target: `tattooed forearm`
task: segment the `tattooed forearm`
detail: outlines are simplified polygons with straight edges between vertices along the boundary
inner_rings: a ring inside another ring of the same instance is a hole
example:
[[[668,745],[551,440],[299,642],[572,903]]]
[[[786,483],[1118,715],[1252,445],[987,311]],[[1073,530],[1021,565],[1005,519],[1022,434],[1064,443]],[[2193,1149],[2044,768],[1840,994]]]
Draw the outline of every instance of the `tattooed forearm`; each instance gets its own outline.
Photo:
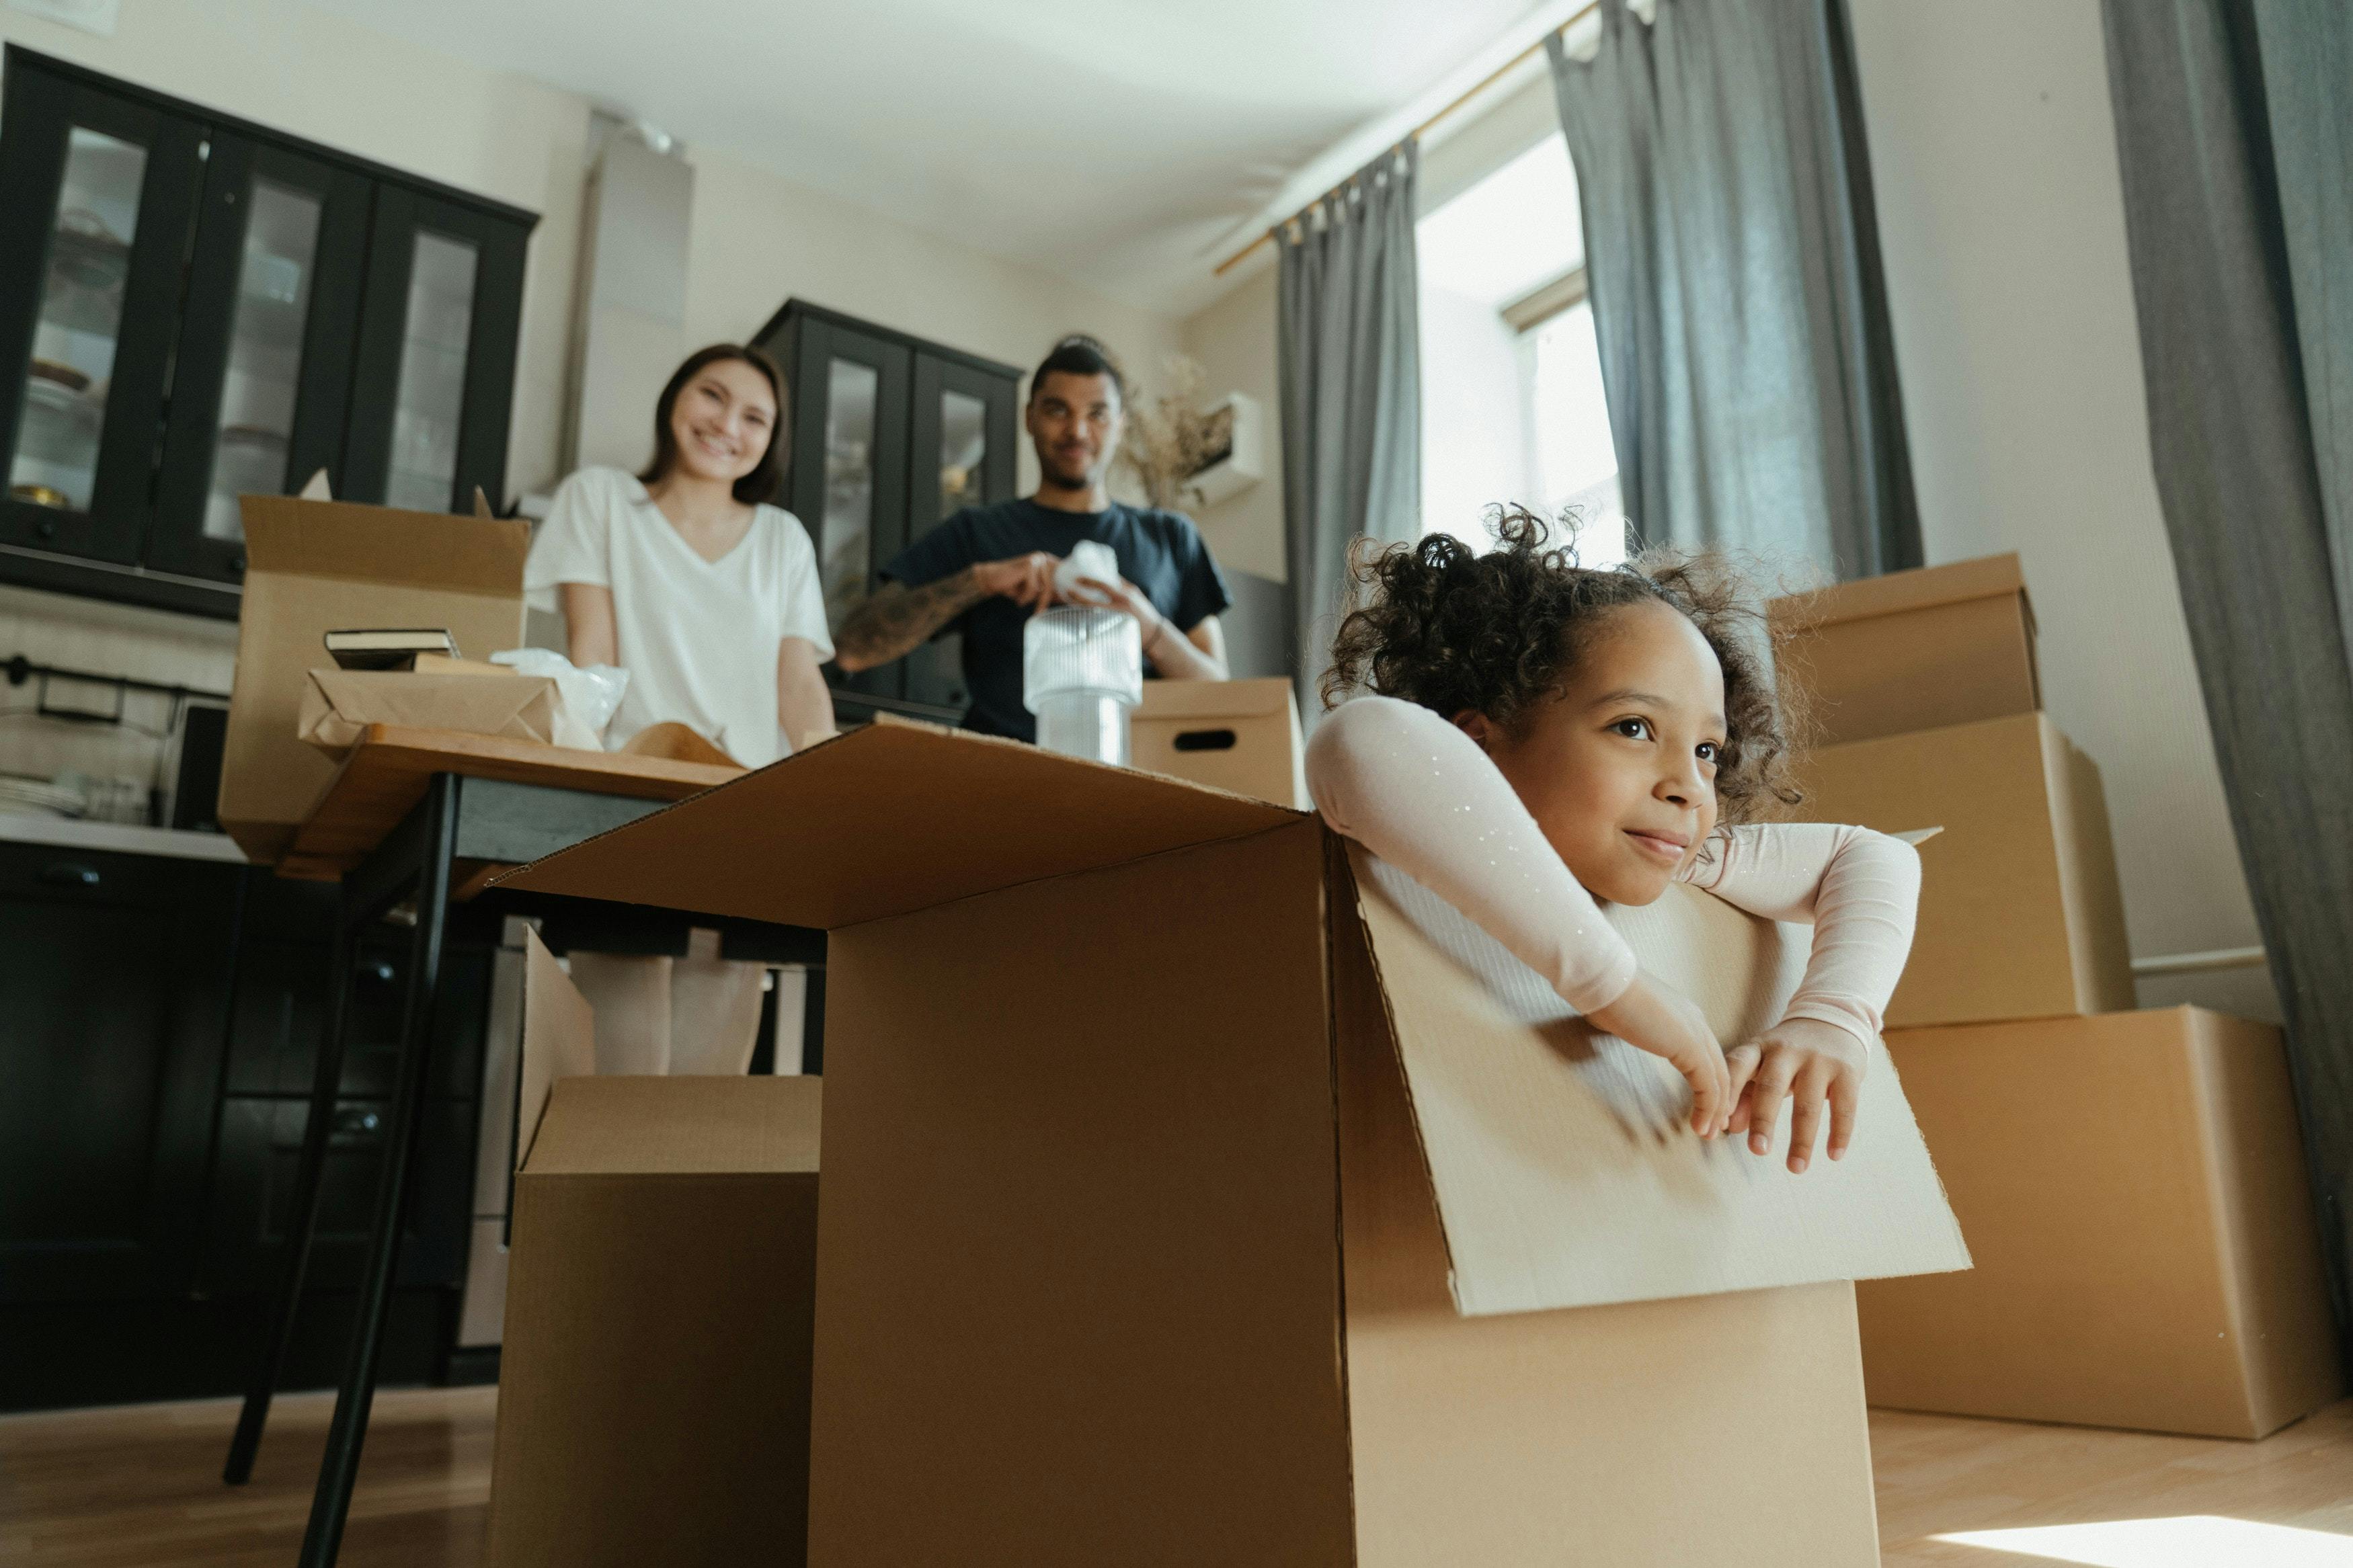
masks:
[[[854,672],[884,664],[906,655],[965,609],[987,596],[971,567],[951,576],[912,589],[899,583],[887,583],[857,608],[837,635],[837,660],[842,668]]]

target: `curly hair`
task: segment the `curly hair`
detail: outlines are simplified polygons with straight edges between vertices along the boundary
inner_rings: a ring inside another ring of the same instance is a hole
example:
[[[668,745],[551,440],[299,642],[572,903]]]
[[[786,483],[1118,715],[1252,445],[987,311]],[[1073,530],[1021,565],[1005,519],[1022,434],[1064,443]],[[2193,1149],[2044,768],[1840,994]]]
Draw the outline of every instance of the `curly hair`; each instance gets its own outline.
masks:
[[[1721,820],[1749,821],[1775,805],[1794,805],[1802,797],[1788,776],[1795,721],[1790,695],[1776,689],[1777,639],[1746,577],[1720,554],[1653,550],[1615,569],[1587,568],[1577,563],[1573,516],[1562,520],[1566,542],[1554,544],[1552,523],[1522,507],[1497,507],[1487,518],[1498,547],[1482,554],[1448,534],[1430,534],[1415,543],[1359,550],[1350,565],[1353,581],[1370,594],[1339,627],[1321,695],[1327,709],[1359,689],[1409,700],[1449,717],[1473,710],[1508,730],[1518,730],[1537,704],[1558,694],[1596,633],[1621,607],[1651,601],[1668,605],[1690,619],[1714,651],[1725,676],[1726,733],[1715,778]]]

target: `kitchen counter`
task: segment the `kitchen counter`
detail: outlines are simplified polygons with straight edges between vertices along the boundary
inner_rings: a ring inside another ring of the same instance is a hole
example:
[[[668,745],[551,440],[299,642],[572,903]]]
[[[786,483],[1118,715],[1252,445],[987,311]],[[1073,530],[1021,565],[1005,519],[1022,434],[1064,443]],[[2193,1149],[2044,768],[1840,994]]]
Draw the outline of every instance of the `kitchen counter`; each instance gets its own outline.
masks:
[[[239,863],[247,858],[227,835],[112,823],[82,821],[47,815],[18,813],[0,813],[0,841],[111,852]]]

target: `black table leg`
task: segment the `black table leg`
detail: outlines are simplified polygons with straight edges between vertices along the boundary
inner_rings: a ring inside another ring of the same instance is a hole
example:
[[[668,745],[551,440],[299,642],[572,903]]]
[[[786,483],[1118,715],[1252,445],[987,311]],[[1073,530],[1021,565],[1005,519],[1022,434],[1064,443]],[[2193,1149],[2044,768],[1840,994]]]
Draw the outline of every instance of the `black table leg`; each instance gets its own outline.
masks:
[[[264,1351],[254,1366],[224,1471],[225,1482],[242,1485],[249,1479],[276,1386],[281,1377],[299,1310],[314,1231],[318,1197],[339,1094],[345,1045],[345,1018],[355,952],[355,931],[366,918],[347,895],[343,899],[332,948],[330,1011],[317,1061],[286,1245],[287,1256]]]
[[[436,774],[412,819],[417,870],[414,890],[416,922],[403,1015],[401,1048],[384,1169],[380,1175],[364,1280],[343,1379],[340,1387],[301,1556],[302,1568],[329,1568],[336,1560],[354,1485],[372,1402],[384,1322],[396,1275],[402,1239],[409,1173],[429,1075],[430,1045],[457,826],[459,780],[455,774]],[[405,829],[395,840],[410,839]]]

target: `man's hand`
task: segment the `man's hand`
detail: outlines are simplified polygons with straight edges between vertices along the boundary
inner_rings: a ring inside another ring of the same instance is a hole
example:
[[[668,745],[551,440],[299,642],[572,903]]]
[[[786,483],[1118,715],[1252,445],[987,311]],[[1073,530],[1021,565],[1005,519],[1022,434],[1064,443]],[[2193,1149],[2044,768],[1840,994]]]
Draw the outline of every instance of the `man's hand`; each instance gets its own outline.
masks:
[[[1740,1046],[1727,1055],[1732,1095],[1736,1103],[1726,1129],[1732,1133],[1747,1132],[1752,1154],[1767,1155],[1784,1100],[1791,1106],[1791,1130],[1788,1165],[1791,1173],[1802,1173],[1810,1165],[1825,1102],[1830,1111],[1829,1158],[1841,1159],[1851,1142],[1867,1058],[1862,1044],[1846,1029],[1811,1018],[1791,1018],[1767,1032],[1758,1041]]]
[[[1142,590],[1117,574],[1108,579],[1091,574],[1081,574],[1074,580],[1082,592],[1065,596],[1067,602],[1082,603],[1127,615],[1138,623],[1145,653],[1150,654],[1160,637],[1180,636]]]
[[[1001,595],[1028,609],[1043,609],[1057,602],[1053,579],[1061,559],[1047,552],[1033,552],[1024,555],[994,562],[976,563],[971,569],[975,584],[985,595]]]
[[[1664,1058],[1685,1078],[1693,1094],[1691,1126],[1704,1138],[1712,1138],[1724,1130],[1737,1091],[1728,1073],[1725,1054],[1696,1005],[1661,981],[1644,972],[1613,1004],[1586,1015],[1590,1023],[1632,1046]]]

